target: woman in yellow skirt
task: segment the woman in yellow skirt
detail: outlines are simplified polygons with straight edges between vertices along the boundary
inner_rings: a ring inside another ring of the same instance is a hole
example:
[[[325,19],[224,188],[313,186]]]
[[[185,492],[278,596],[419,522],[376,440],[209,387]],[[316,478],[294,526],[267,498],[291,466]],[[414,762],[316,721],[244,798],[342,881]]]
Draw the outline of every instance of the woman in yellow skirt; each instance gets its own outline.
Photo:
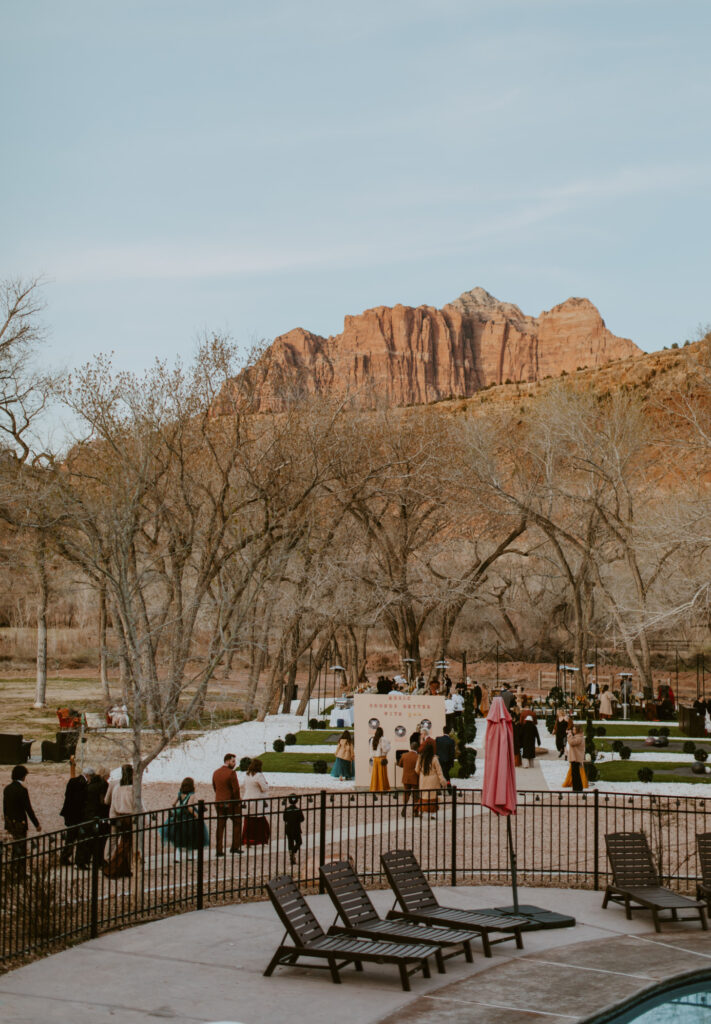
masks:
[[[373,736],[369,739],[370,761],[372,768],[370,787],[371,792],[384,792],[390,789],[388,774],[388,768],[387,755],[390,749],[390,742],[384,738],[382,727],[378,726]]]
[[[567,736],[569,770],[562,788],[572,786],[573,792],[581,792],[589,787],[584,767],[585,745],[585,737],[581,730],[571,720]]]

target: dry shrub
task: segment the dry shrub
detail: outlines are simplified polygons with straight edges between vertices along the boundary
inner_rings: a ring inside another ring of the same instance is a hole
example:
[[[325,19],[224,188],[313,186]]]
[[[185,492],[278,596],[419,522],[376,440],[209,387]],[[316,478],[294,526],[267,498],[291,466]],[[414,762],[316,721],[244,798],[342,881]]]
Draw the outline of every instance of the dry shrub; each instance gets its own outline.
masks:
[[[38,857],[29,854],[25,862],[19,861],[20,871],[24,870],[24,876],[17,878],[10,857],[10,844],[7,844],[0,870],[0,950],[13,956],[50,946],[61,939],[64,945],[75,930],[77,939],[86,928],[76,928],[80,920],[85,926],[87,914],[77,915],[76,911],[87,895],[81,891],[82,885],[89,882],[88,877],[77,885],[69,882],[66,872],[59,870],[59,851]]]

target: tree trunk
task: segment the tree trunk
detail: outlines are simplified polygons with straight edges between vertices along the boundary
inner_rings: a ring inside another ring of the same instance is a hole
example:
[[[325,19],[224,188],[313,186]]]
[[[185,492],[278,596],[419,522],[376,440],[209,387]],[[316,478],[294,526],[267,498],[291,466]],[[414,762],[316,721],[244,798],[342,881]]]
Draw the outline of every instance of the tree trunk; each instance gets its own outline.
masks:
[[[34,708],[40,708],[46,707],[47,668],[47,625],[48,581],[46,561],[46,549],[44,537],[40,533],[35,552],[38,577],[37,638],[36,686]]]
[[[112,703],[108,673],[107,627],[107,615],[106,588],[102,585],[99,591],[99,638],[100,660],[100,680],[106,706],[110,707]]]

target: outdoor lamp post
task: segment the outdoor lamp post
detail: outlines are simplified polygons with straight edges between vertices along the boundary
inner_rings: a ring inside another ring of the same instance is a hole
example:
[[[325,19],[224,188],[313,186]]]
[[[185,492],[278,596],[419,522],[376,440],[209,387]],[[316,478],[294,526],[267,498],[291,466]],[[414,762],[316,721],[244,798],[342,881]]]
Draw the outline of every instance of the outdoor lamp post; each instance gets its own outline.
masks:
[[[444,659],[442,659],[435,663],[435,667],[439,673],[444,673],[450,664]]]
[[[345,667],[338,665],[332,665],[329,670],[333,672],[333,695],[335,700],[337,695],[336,692],[336,672],[343,672],[345,675]],[[343,689],[343,684],[341,688]]]
[[[621,672],[617,674],[621,681],[620,686],[623,697],[622,708],[623,706],[623,719],[627,721],[628,703],[628,691],[634,673],[626,672]]]

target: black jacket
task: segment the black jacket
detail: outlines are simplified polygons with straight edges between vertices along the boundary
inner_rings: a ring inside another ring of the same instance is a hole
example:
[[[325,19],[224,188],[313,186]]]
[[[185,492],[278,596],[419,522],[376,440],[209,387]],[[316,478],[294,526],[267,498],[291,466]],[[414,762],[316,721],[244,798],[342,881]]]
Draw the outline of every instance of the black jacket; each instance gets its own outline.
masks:
[[[19,781],[13,781],[3,789],[3,811],[5,819],[26,824],[28,817],[35,826],[39,828],[39,823],[32,808],[28,791]]]
[[[87,822],[96,818],[107,818],[109,813],[109,808],[104,802],[104,798],[108,789],[108,782],[99,776],[94,774],[88,783],[86,793],[85,814]]]
[[[537,727],[532,718],[526,718],[521,728],[521,741],[523,758],[531,759],[535,758],[535,751],[536,745],[540,745],[540,738]]]
[[[436,755],[442,767],[450,770],[454,763],[456,747],[453,739],[447,735],[443,735],[436,738],[435,744],[436,746]]]
[[[64,819],[66,825],[75,825],[87,820],[86,809],[88,782],[84,775],[69,779],[66,788],[64,802],[60,814]]]

